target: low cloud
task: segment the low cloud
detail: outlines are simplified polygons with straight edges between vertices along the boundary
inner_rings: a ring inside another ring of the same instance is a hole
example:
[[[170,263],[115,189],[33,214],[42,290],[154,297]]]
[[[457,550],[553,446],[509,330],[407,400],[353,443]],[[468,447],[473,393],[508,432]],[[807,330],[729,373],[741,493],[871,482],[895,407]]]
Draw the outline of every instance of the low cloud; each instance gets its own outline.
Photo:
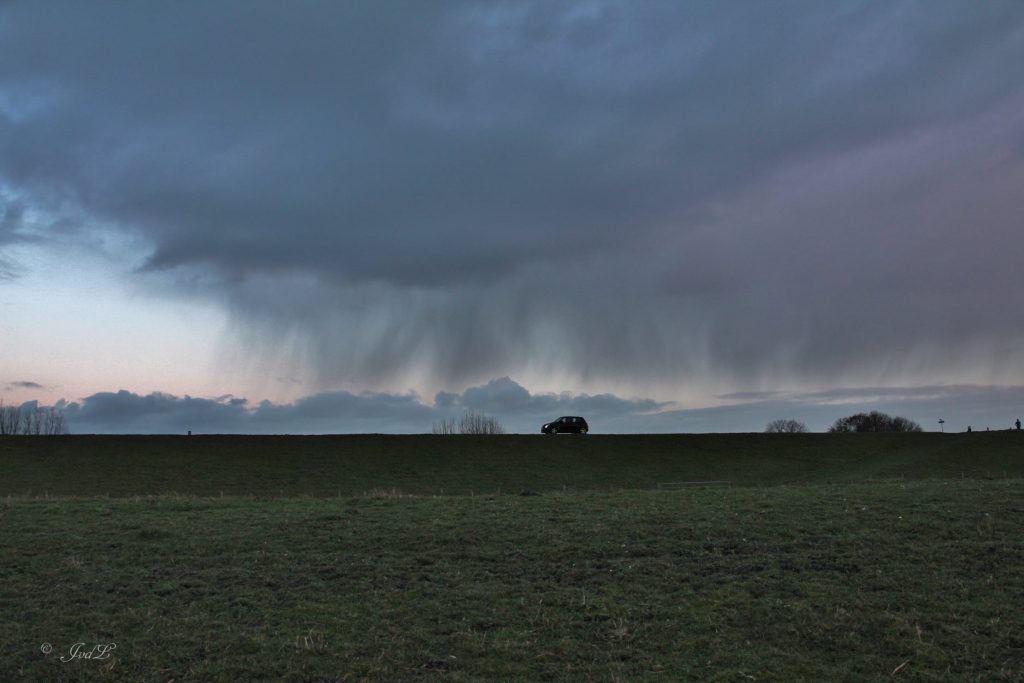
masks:
[[[1017,417],[1024,416],[1024,387],[950,386],[851,389],[847,388],[742,401],[733,398],[728,404],[696,409],[680,409],[673,404],[642,398],[625,398],[610,394],[533,393],[507,376],[457,393],[439,392],[431,405],[415,394],[324,392],[282,404],[265,401],[252,405],[244,398],[227,395],[215,398],[181,397],[163,393],[141,395],[126,391],[99,393],[63,406],[73,433],[248,433],[252,434],[379,433],[429,433],[437,420],[477,410],[497,418],[510,433],[537,433],[541,424],[561,415],[584,415],[595,433],[736,432],[759,432],[772,419],[791,418],[802,421],[813,431],[823,431],[840,416],[876,409],[914,419],[927,430],[938,431],[938,418],[944,418],[946,431],[964,431],[969,424],[976,430],[1008,428]]]
[[[549,393],[533,394],[507,376],[492,380],[484,385],[467,389],[461,394],[439,393],[435,399],[435,405],[445,412],[452,412],[460,409],[482,411],[494,415],[507,415],[516,420],[549,420],[562,414],[573,414],[590,415],[600,418],[616,418],[620,416],[643,414],[662,410],[672,404],[656,402],[650,399],[626,399],[607,393],[595,395],[563,393],[559,394]]]
[[[263,401],[252,407],[246,399],[229,395],[213,398],[180,397],[160,392],[142,395],[127,391],[97,393],[64,407],[74,433],[244,433],[428,433],[437,420],[469,411],[481,411],[497,417],[510,432],[537,432],[542,423],[564,414],[583,414],[596,421],[599,431],[628,430],[628,419],[664,408],[668,405],[647,399],[625,399],[609,394],[532,394],[507,376],[457,394],[442,392],[435,397],[434,405],[429,405],[414,393],[405,394],[337,391],[320,393],[283,404]]]
[[[78,433],[183,433],[187,431],[198,433],[254,433],[413,432],[429,431],[431,409],[412,396],[385,394],[353,394],[341,391],[312,395],[287,404],[274,404],[266,400],[251,408],[247,399],[230,396],[211,398],[181,397],[159,392],[144,395],[123,390],[94,394],[65,408],[72,431]]]
[[[661,412],[649,418],[650,431],[662,431],[656,427],[672,422],[685,426],[685,431],[702,432],[735,431],[761,431],[769,421],[780,418],[795,419],[805,423],[811,431],[823,432],[838,418],[860,412],[876,410],[909,418],[919,423],[925,431],[939,431],[938,419],[944,419],[944,431],[964,431],[970,425],[975,430],[1010,428],[1015,419],[1024,415],[1024,386],[947,385],[943,386],[844,388],[812,392],[765,392],[765,397],[699,409]]]
[[[734,392],[726,394],[717,395],[718,399],[730,401],[748,401],[765,400],[782,396],[783,394],[777,391],[748,391],[744,392]]]
[[[14,381],[9,383],[4,387],[8,390],[27,389],[31,389],[42,390],[46,388],[42,385],[32,381]],[[1,263],[0,267],[2,267]]]

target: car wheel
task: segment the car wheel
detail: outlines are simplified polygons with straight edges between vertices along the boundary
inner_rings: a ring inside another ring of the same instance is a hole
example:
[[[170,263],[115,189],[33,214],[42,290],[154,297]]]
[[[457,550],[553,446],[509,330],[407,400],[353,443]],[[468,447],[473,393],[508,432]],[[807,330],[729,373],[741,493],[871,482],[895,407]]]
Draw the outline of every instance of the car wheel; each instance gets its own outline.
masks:
[[[588,431],[588,430],[584,428],[580,430],[579,434],[582,435],[587,435]]]

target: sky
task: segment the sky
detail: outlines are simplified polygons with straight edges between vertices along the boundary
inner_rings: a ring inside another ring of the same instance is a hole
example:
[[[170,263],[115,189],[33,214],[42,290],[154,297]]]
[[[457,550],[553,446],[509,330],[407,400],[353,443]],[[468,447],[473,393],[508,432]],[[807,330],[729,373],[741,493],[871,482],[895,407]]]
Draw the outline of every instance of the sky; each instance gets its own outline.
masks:
[[[438,418],[485,410],[512,431],[532,432],[561,414],[584,414],[595,432],[761,431],[772,418],[795,418],[816,432],[854,411],[878,409],[916,419],[926,430],[1005,429],[1024,413],[1024,14],[1024,2],[1008,1],[754,2],[510,1],[121,3],[0,0],[0,401],[64,407],[73,432],[428,432]]]

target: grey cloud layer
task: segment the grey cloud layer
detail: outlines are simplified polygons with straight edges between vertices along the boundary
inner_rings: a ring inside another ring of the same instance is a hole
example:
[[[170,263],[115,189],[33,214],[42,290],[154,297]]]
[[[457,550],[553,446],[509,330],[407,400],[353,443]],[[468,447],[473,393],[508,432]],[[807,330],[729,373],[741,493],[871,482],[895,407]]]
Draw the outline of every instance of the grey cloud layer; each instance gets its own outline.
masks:
[[[125,391],[99,393],[63,406],[73,433],[330,433],[428,433],[437,420],[472,410],[495,416],[510,432],[537,433],[541,424],[561,415],[585,415],[594,433],[667,432],[760,432],[767,422],[779,418],[799,419],[814,431],[823,431],[838,417],[876,409],[917,420],[926,430],[937,431],[937,419],[945,418],[947,431],[964,431],[969,424],[976,430],[1009,428],[1015,418],[1024,417],[1024,387],[940,386],[832,390],[827,392],[795,393],[743,401],[702,409],[683,410],[647,399],[627,399],[611,395],[533,394],[506,376],[456,394],[441,391],[430,406],[411,394],[327,392],[282,405],[265,401],[253,406],[239,397],[197,398],[155,393],[144,396]]]
[[[319,382],[399,386],[410,373],[461,387],[500,374],[568,369],[576,378],[653,385],[688,381],[753,386],[780,381],[832,386],[857,374],[870,384],[886,377],[928,383],[942,370],[984,381],[1023,358],[1024,318],[1007,307],[1020,285],[1024,167],[1024,6],[1016,2],[714,3],[527,2],[333,3],[222,3],[130,11],[114,4],[11,3],[0,11],[0,195],[42,210],[74,204],[90,220],[140,236],[151,246],[139,274],[188,295],[218,298],[231,308],[252,344],[274,349],[288,339]],[[21,216],[10,200],[0,226]],[[0,254],[0,278],[16,271]]]
[[[303,398],[288,404],[275,404],[266,400],[252,407],[246,399],[230,396],[211,398],[179,397],[157,392],[144,396],[126,391],[97,393],[78,402],[63,405],[72,429],[76,433],[249,433],[322,433],[345,432],[368,433],[428,433],[436,421],[449,416],[457,417],[468,411],[483,411],[498,418],[508,430],[518,432],[537,432],[541,423],[564,414],[585,414],[601,423],[605,431],[628,424],[629,420],[665,407],[651,400],[629,400],[610,395],[555,395],[533,394],[505,376],[461,393],[438,393],[433,406],[426,405],[414,394],[328,392]]]

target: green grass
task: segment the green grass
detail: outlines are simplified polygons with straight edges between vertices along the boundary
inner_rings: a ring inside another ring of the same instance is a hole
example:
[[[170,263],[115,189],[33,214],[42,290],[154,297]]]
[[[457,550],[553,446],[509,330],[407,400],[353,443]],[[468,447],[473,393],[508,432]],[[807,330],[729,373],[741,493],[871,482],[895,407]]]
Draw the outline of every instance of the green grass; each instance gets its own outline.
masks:
[[[1024,475],[1019,434],[972,435],[756,435],[532,437],[85,437],[0,439],[0,681],[475,681],[1024,680]],[[118,645],[109,659],[59,661],[77,643]],[[733,487],[654,491],[657,481],[731,479]]]
[[[660,481],[728,480],[740,485],[857,481],[867,478],[990,478],[1024,477],[1024,434],[1015,431],[970,434],[643,435],[535,436],[400,436],[366,435],[309,437],[295,436],[121,436],[9,437],[0,439],[0,496],[121,496],[178,493],[203,496],[254,495],[266,497],[359,495],[378,488],[425,495],[502,492],[655,488]]]
[[[894,671],[905,680],[1020,680],[1024,675],[1024,546],[1020,519],[1024,509],[1024,482],[1008,481],[899,482],[753,488],[489,496],[251,500],[173,497],[41,501],[9,498],[2,506],[0,597],[0,679],[174,681],[497,680],[883,680]],[[118,644],[110,661],[59,661],[74,642]],[[56,647],[48,657],[39,650],[45,641]]]

